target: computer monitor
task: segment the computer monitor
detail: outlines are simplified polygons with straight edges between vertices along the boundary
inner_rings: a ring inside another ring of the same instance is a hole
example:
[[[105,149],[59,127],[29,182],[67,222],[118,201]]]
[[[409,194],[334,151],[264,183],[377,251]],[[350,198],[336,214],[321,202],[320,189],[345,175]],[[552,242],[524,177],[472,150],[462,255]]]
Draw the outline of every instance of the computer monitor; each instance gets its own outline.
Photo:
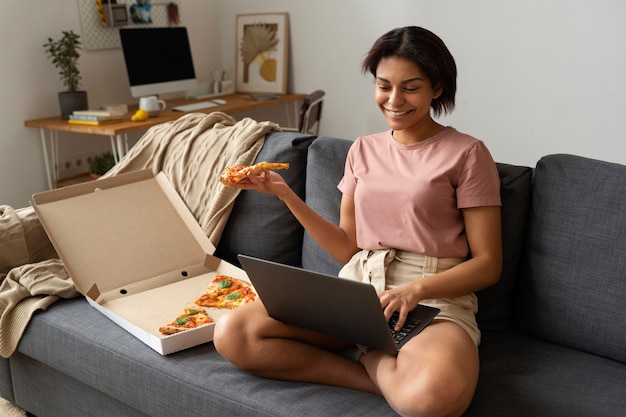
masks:
[[[137,97],[170,93],[183,92],[197,88],[197,84],[189,41],[186,28],[182,27],[151,27],[147,28],[120,28],[120,38],[132,96]]]

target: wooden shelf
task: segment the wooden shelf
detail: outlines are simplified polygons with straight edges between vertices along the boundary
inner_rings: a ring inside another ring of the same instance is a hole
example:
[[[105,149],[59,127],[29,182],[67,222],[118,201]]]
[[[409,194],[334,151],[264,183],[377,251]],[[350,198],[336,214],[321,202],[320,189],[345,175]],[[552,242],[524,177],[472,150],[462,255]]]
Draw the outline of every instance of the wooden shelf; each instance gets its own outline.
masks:
[[[55,186],[55,188],[60,188],[93,180],[93,179],[90,173],[86,173],[80,175],[62,179],[57,180]]]
[[[121,119],[97,126],[72,124],[58,116],[28,120],[24,122],[25,126],[39,129],[46,167],[46,172],[49,189],[74,183],[75,179],[57,180],[55,170],[58,165],[57,157],[55,153],[57,146],[57,132],[69,132],[110,137],[113,154],[121,158],[128,150],[124,144],[127,134],[133,132],[144,132],[153,126],[177,119],[189,113],[174,111],[172,107],[178,105],[211,100],[207,99],[186,100],[182,99],[168,100],[168,108],[161,112],[159,116],[150,118],[146,121],[136,122],[131,121],[132,114],[136,111],[137,105],[129,106],[129,113],[125,114]],[[305,96],[304,94],[293,94],[279,95],[276,99],[260,100],[251,100],[249,94],[236,93],[218,97],[226,102],[221,105],[194,111],[202,113],[222,112],[228,114],[238,113],[276,106],[283,106],[286,110],[291,104],[294,117],[294,126],[297,125],[300,109],[299,104]],[[288,126],[292,125],[288,117]]]
[[[131,117],[137,109],[137,105],[128,106],[130,111],[117,121],[96,126],[72,124],[58,116],[24,121],[25,126],[58,131],[63,131],[96,135],[111,136],[148,130],[152,126],[180,118],[187,113],[172,110],[172,106],[212,100],[208,99],[187,100],[181,99],[168,100],[168,108],[161,112],[159,116],[150,118],[141,122],[132,122]],[[226,101],[225,104],[209,108],[196,110],[193,112],[208,113],[219,111],[228,114],[258,109],[283,104],[299,102],[304,98],[304,94],[295,94],[279,95],[276,99],[266,100],[250,100],[248,94],[238,93],[217,97]]]

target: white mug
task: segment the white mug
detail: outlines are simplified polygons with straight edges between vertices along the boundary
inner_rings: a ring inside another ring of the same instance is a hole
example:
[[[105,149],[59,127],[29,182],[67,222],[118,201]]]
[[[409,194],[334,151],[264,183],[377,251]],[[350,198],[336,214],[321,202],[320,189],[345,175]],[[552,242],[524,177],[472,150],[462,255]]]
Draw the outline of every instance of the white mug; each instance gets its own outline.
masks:
[[[154,117],[159,115],[161,111],[165,109],[166,105],[165,101],[158,99],[157,96],[147,96],[145,97],[141,97],[139,103],[139,108],[146,111],[150,117]]]

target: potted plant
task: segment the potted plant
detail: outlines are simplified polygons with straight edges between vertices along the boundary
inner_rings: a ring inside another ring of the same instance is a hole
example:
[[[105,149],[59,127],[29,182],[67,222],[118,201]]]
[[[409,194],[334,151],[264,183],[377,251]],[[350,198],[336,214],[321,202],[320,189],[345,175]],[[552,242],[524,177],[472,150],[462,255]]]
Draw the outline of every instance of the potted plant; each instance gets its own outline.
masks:
[[[110,170],[115,164],[115,160],[113,154],[110,152],[106,152],[96,156],[88,160],[90,173],[93,179],[96,179]]]
[[[80,36],[71,31],[63,31],[61,39],[55,40],[49,37],[47,43],[43,45],[47,54],[48,58],[52,60],[53,65],[58,68],[62,83],[67,87],[67,91],[59,92],[58,96],[62,119],[69,119],[69,115],[75,110],[81,110],[88,109],[87,96],[86,91],[80,91],[79,88],[81,77],[77,64],[80,56],[79,51],[81,47]]]

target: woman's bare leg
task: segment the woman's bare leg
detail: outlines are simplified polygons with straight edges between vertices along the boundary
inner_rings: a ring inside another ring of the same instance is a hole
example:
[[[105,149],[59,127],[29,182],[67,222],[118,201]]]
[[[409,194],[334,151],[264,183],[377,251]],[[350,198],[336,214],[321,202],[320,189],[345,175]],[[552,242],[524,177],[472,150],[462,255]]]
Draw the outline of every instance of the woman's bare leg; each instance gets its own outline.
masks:
[[[339,386],[379,394],[379,390],[373,383],[362,365],[343,357],[336,353],[353,345],[341,340],[277,321],[270,317],[261,302],[257,301],[242,306],[228,313],[217,322],[214,337],[214,344],[219,353],[236,366],[256,375],[274,379],[316,383]]]
[[[360,360],[374,383],[380,390],[391,406],[402,416],[461,416],[472,400],[478,378],[479,368],[478,352],[471,338],[460,326],[448,321],[436,321],[406,344],[400,351],[397,358],[378,351],[373,351],[361,356]]]
[[[383,395],[394,410],[403,416],[461,416],[470,404],[477,383],[479,366],[477,349],[468,334],[456,324],[445,321],[436,321],[405,345],[396,357],[377,351],[372,351],[360,357],[360,364],[349,360],[335,353],[352,345],[334,338],[279,322],[269,317],[261,302],[255,302],[235,309],[220,320],[216,326],[214,340],[215,347],[222,355],[236,366],[256,375],[274,379],[316,383],[339,386]]]

